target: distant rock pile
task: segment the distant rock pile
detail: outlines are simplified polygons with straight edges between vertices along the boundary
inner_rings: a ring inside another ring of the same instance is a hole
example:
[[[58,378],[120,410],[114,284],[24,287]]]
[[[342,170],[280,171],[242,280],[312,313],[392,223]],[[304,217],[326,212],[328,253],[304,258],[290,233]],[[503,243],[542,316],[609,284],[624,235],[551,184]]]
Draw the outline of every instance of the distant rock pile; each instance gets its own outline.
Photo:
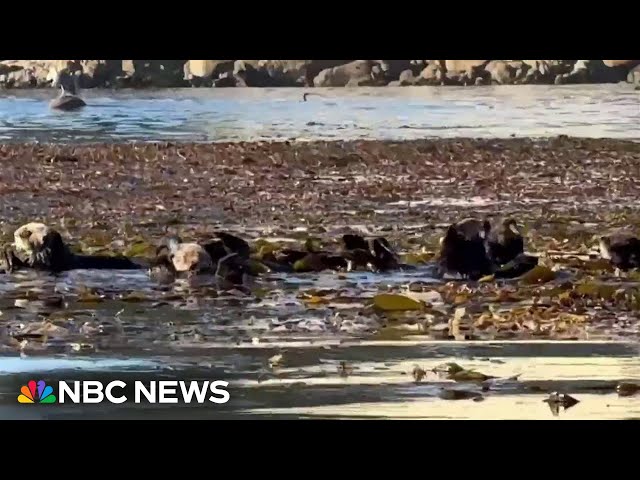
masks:
[[[82,88],[134,88],[219,87],[325,87],[455,85],[463,86],[482,85],[608,83],[629,82],[640,88],[640,60],[2,60],[0,64],[0,88],[40,88],[54,85],[61,74],[80,72]]]

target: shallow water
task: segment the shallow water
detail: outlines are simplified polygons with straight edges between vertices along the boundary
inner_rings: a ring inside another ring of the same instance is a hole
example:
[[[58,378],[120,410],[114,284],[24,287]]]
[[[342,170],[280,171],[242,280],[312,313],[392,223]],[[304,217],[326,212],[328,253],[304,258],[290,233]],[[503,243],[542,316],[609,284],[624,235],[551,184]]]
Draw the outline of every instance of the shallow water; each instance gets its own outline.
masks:
[[[639,138],[640,94],[627,84],[612,85],[461,87],[430,87],[317,89],[307,102],[302,101],[303,88],[258,89],[191,89],[144,91],[122,91],[92,90],[82,91],[89,107],[77,112],[57,112],[49,109],[48,103],[57,93],[53,91],[0,91],[0,141],[82,142],[130,140],[149,141],[183,140],[204,141],[228,141],[270,139],[412,139],[430,137],[464,137],[552,136],[560,134],[589,137]]]
[[[329,418],[460,419],[640,419],[639,395],[624,397],[615,393],[615,385],[621,381],[640,383],[640,361],[637,344],[609,342],[472,342],[466,343],[425,341],[408,344],[401,342],[369,342],[365,344],[303,345],[286,349],[282,366],[271,370],[267,365],[274,350],[251,347],[218,348],[197,359],[176,354],[169,358],[159,358],[152,362],[141,356],[126,361],[98,360],[47,360],[46,365],[38,365],[38,360],[0,358],[0,419],[21,418]],[[104,403],[93,405],[18,405],[15,400],[20,387],[35,376],[55,386],[58,380],[99,380],[105,383],[116,379],[127,382],[157,380],[226,380],[230,382],[230,401],[223,405],[208,404],[142,405],[129,402],[119,405]],[[428,370],[450,360],[496,378],[481,384],[443,379]],[[544,400],[551,391],[568,392],[580,402],[569,409],[552,409]],[[466,391],[478,396],[472,399],[450,400],[441,398],[443,390]],[[414,381],[411,372],[416,364],[429,372],[419,384]],[[344,360],[352,370],[346,376],[339,373],[337,367]]]
[[[427,266],[414,271],[386,276],[355,272],[344,274],[269,275],[257,282],[267,293],[259,299],[231,292],[219,293],[182,283],[163,287],[151,281],[141,272],[72,272],[56,277],[31,272],[16,274],[13,282],[2,282],[0,341],[13,334],[23,346],[0,342],[0,419],[21,418],[358,418],[449,419],[640,418],[639,397],[620,397],[614,390],[619,381],[640,383],[640,345],[634,340],[607,341],[592,333],[593,340],[569,341],[464,341],[436,340],[425,333],[400,338],[375,336],[380,326],[375,315],[363,312],[364,302],[382,287],[403,285],[413,280],[435,282]],[[16,403],[17,391],[30,380],[43,380],[54,387],[59,380],[141,381],[158,380],[224,380],[230,382],[231,400],[226,404],[141,405],[130,402],[120,405],[24,405]],[[431,372],[433,368],[448,361],[496,378],[482,383],[456,382]],[[297,294],[300,289],[337,289],[335,301],[322,305],[306,305]],[[567,410],[553,411],[543,400],[553,391],[568,393],[581,402]],[[462,390],[479,398],[460,400],[442,399],[443,390]],[[417,364],[428,372],[421,382],[416,384],[411,373]],[[81,298],[85,288],[95,288],[100,300]],[[60,297],[65,301],[62,311],[45,300]],[[39,330],[45,319],[57,326],[51,330]],[[279,365],[269,364],[278,353],[282,355]],[[346,372],[339,371],[340,362],[345,362]],[[139,298],[125,299],[133,291]]]

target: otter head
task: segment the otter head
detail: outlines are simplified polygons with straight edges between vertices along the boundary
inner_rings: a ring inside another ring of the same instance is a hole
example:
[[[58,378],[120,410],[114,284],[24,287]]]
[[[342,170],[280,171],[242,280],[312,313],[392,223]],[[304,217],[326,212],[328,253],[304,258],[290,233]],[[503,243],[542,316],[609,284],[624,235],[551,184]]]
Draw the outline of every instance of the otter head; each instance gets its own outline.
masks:
[[[172,254],[171,258],[176,271],[181,272],[188,272],[190,271],[201,272],[212,269],[213,265],[212,259],[203,247],[196,243],[181,243]]]
[[[45,238],[49,235],[52,230],[44,224],[36,222],[32,222],[18,228],[14,233],[14,245],[16,250],[31,254],[40,251],[44,246],[45,242]]]
[[[600,254],[602,258],[606,260],[610,260],[611,259],[611,255],[610,251],[611,241],[609,237],[607,236],[599,236],[598,238]]]
[[[179,246],[182,242],[181,238],[176,235],[170,235],[163,238],[160,243],[156,250],[156,256],[161,255],[163,251],[167,251],[173,254],[179,249]]]

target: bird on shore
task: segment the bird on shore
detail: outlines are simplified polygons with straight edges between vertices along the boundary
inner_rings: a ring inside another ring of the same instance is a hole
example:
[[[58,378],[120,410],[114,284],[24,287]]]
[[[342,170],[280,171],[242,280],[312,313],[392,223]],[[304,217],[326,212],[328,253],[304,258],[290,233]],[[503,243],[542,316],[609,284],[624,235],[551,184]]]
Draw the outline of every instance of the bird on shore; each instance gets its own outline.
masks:
[[[87,105],[78,95],[79,87],[79,78],[77,75],[73,75],[73,79],[72,83],[68,84],[65,90],[64,81],[59,80],[55,83],[58,83],[61,90],[59,95],[50,102],[50,108],[55,110],[70,111],[77,110]]]

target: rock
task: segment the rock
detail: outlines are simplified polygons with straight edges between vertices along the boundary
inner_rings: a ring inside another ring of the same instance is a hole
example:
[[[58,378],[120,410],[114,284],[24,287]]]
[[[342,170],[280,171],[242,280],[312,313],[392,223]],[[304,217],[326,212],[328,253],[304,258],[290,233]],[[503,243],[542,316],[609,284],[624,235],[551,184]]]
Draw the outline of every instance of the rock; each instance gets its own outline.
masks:
[[[387,81],[397,80],[396,79],[400,80],[400,75],[407,70],[411,70],[413,75],[417,74],[420,70],[418,67],[418,69],[413,65],[412,65],[410,60],[378,60],[376,61],[382,70],[382,74]]]
[[[591,60],[588,65],[590,79],[589,80],[595,83],[618,83],[626,80],[630,70],[640,65],[640,60],[621,60],[617,61],[611,60],[606,61],[600,60]]]
[[[184,79],[192,81],[195,79],[207,79],[218,78],[223,73],[233,71],[234,67],[234,60],[190,60],[185,64],[189,71],[189,75]]]
[[[508,64],[507,62],[498,60],[491,60],[485,67],[485,71],[489,73],[491,78],[492,83],[501,84],[511,84],[515,78],[515,69]]]
[[[632,69],[637,66],[640,65],[640,60],[602,60],[603,64],[608,67],[621,67],[619,66],[626,67]]]
[[[640,65],[638,65],[630,71],[627,77],[627,81],[638,87],[640,86]]]
[[[213,81],[213,86],[217,88],[224,88],[240,86],[247,86],[245,81],[237,75],[231,72],[225,72],[218,78]]]
[[[187,60],[133,60],[131,61],[122,61],[122,71],[123,75],[119,77],[117,83],[119,86],[140,87],[150,87],[169,88],[187,86],[187,82],[184,77],[184,66]]]
[[[399,76],[399,84],[402,86],[408,86],[415,85],[417,81],[417,80],[414,76],[413,72],[410,68],[406,70],[402,71]]]
[[[0,63],[0,74],[2,77],[0,81],[0,86],[8,88],[29,88],[50,86],[56,76],[49,73],[58,65],[58,61],[52,60],[5,60]]]
[[[368,60],[357,60],[346,64],[331,68],[324,69],[314,78],[313,83],[315,87],[339,87],[346,86],[349,82],[358,83],[366,78],[371,78],[372,74],[372,68],[375,62]]]
[[[444,67],[447,72],[471,72],[476,69],[481,68],[487,64],[490,60],[445,60],[439,62],[444,62]]]
[[[444,75],[443,70],[440,64],[436,62],[431,62],[421,71],[420,76],[418,83],[422,85],[439,85],[442,81]]]

